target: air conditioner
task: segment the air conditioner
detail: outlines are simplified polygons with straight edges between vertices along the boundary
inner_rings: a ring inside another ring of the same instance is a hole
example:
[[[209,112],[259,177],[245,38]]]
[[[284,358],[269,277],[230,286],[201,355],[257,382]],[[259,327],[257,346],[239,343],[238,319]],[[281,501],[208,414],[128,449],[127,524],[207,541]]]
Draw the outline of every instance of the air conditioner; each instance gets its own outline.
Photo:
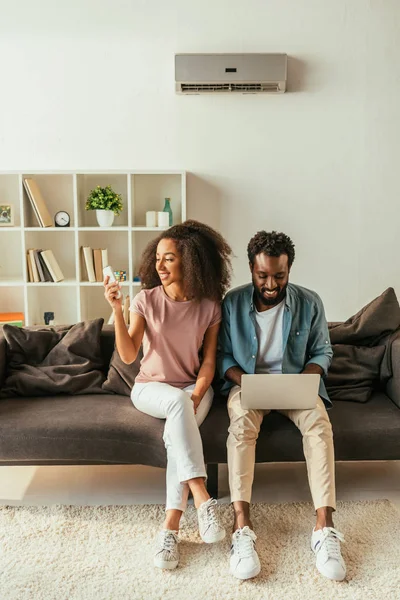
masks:
[[[225,93],[282,93],[286,91],[287,71],[287,54],[266,54],[260,53],[258,54],[176,54],[175,59],[175,70],[176,92],[180,94]]]

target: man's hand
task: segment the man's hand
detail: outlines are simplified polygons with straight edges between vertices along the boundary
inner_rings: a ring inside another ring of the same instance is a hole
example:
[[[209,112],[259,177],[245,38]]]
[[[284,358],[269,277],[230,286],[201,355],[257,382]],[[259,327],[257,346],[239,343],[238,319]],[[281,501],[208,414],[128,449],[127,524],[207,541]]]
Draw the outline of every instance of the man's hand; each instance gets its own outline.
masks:
[[[195,415],[197,413],[197,409],[200,403],[202,398],[201,398],[197,395],[192,393],[191,398],[193,402]]]
[[[314,363],[309,363],[311,364],[306,365],[302,373],[305,374],[317,374],[321,376],[325,373],[324,372],[322,368],[318,365]]]

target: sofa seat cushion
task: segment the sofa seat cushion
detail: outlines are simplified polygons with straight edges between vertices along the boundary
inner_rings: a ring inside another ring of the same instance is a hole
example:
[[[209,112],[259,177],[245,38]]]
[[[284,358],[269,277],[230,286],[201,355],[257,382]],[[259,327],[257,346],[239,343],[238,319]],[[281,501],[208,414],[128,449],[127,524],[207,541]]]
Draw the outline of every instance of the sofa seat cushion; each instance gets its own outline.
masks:
[[[97,464],[139,464],[166,467],[166,456],[162,438],[164,421],[149,416],[136,410],[128,397],[112,394],[102,396],[92,395],[63,397],[59,396],[38,398],[11,398],[0,401],[0,463],[5,464]],[[333,426],[337,460],[375,460],[400,459],[400,410],[384,393],[374,393],[367,405],[356,403],[338,403],[328,412]],[[258,462],[303,461],[303,455],[301,435],[290,421],[278,413],[272,413],[264,419],[257,445],[256,457]],[[200,429],[202,436],[206,462],[226,462],[226,444],[229,420],[226,408],[226,401],[216,398],[209,414]]]
[[[139,464],[165,467],[165,450],[162,438],[164,422],[137,411],[128,397],[112,394],[96,395],[60,396],[13,398],[0,400],[0,462],[11,464],[15,461],[27,464]]]

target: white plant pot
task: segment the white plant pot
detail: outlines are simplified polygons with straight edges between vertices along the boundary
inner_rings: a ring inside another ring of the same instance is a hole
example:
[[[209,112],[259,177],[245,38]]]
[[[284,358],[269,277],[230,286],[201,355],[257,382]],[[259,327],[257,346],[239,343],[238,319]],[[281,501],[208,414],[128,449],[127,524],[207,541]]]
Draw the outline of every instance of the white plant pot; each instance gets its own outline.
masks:
[[[113,223],[115,215],[113,211],[109,210],[96,210],[96,216],[98,224],[101,227],[111,227]]]

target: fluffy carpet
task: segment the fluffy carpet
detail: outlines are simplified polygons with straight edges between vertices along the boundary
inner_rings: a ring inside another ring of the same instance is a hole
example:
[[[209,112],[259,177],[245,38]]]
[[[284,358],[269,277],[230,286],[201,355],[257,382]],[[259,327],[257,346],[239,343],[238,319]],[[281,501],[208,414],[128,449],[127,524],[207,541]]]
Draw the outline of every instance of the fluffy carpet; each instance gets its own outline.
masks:
[[[373,599],[400,600],[400,515],[391,503],[384,501],[339,503],[335,524],[347,537],[342,549],[348,568],[347,580],[341,583],[330,582],[317,573],[309,544],[311,531],[314,521],[314,512],[311,505],[306,503],[278,505],[255,504],[252,508],[253,523],[258,537],[257,545],[263,570],[258,578],[245,582],[234,579],[228,573],[229,537],[219,544],[210,546],[202,543],[197,530],[195,510],[191,506],[184,517],[180,543],[181,560],[179,568],[172,572],[156,570],[152,565],[154,538],[163,520],[163,507],[154,505],[89,507],[69,506],[34,507],[0,507],[1,556],[0,561],[0,600],[137,600],[216,599],[275,600],[366,600]],[[225,526],[230,531],[232,514],[229,504],[219,507]]]

